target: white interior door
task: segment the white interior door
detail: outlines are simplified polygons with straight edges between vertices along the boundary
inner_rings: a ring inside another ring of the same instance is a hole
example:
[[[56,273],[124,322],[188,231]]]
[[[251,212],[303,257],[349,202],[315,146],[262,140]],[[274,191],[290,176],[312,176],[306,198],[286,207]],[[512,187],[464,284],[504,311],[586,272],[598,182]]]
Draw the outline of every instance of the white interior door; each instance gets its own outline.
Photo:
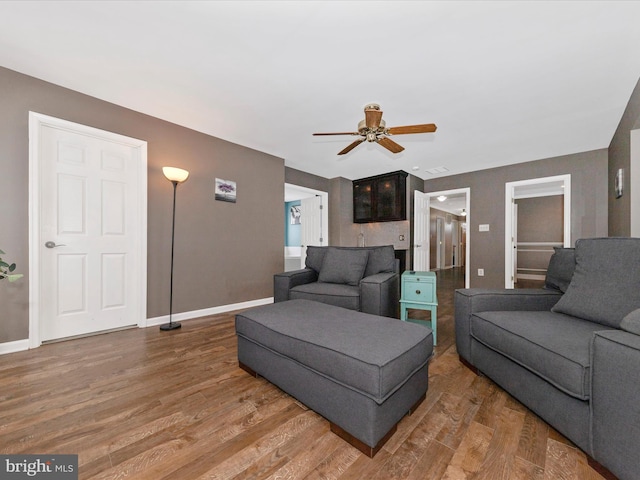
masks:
[[[301,213],[300,217],[301,227],[301,268],[305,268],[306,252],[306,246],[319,246],[326,245],[327,240],[323,231],[325,229],[323,219],[323,211],[322,198],[319,194],[315,196],[301,199]]]
[[[437,268],[442,270],[445,266],[445,253],[444,222],[444,218],[440,217],[436,217],[436,238],[437,246],[436,250],[437,262]]]
[[[430,213],[430,200],[429,195],[415,190],[414,203],[414,237],[413,260],[413,270],[418,271],[430,271],[429,231]]]
[[[91,333],[144,323],[141,313],[146,311],[146,280],[146,199],[141,206],[140,195],[146,198],[146,143],[142,159],[140,141],[135,145],[105,132],[87,130],[81,126],[40,124],[37,133],[37,162],[39,166],[39,220],[31,249],[38,249],[39,268],[36,274],[39,318],[39,340],[44,341]],[[145,185],[144,191],[140,192],[140,185]]]

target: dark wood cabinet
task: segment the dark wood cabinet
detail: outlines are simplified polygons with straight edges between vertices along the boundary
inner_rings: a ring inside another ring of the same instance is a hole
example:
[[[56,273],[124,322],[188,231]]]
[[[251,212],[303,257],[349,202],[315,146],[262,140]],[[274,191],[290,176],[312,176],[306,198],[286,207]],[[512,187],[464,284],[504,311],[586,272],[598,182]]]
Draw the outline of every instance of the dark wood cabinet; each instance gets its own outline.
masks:
[[[405,171],[399,171],[386,174],[353,181],[353,199],[354,223],[364,223],[406,220],[406,179],[408,175]]]

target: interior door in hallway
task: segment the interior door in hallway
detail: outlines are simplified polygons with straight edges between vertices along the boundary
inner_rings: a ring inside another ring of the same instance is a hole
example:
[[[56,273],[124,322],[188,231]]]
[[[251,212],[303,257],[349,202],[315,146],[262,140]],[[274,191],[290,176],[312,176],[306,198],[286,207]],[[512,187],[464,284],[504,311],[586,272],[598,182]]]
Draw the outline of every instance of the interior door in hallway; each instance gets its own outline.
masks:
[[[146,295],[141,295],[140,285],[146,282],[146,200],[143,211],[139,199],[142,194],[146,199],[146,188],[140,193],[141,182],[146,186],[146,160],[141,158],[139,146],[110,138],[108,132],[103,136],[53,125],[43,125],[39,130],[39,145],[40,195],[38,243],[39,263],[39,331],[41,342],[140,324],[140,313],[146,311]]]
[[[423,193],[416,190],[414,194],[414,232],[413,245],[413,270],[418,271],[430,271],[430,252],[429,233],[430,211],[430,200],[429,195]]]

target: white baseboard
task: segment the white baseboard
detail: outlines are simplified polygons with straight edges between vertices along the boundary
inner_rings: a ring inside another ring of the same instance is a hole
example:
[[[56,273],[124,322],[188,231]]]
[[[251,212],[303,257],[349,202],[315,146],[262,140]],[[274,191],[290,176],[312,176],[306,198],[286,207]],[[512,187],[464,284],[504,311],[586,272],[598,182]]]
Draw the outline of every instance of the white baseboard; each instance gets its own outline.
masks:
[[[272,296],[268,298],[258,299],[234,304],[230,304],[193,311],[177,313],[173,314],[173,321],[183,321],[202,317],[212,315],[234,311],[273,303],[274,299]],[[146,322],[146,327],[161,325],[169,322],[169,315],[165,315],[158,317],[148,318]]]
[[[262,305],[273,303],[274,297],[269,297],[240,303],[225,305],[199,310],[174,314],[173,321],[182,321],[212,315],[250,308]],[[0,343],[0,355],[18,352],[28,350],[30,344],[29,339],[24,339],[16,341]],[[160,325],[169,322],[169,315],[151,318],[146,319],[146,327]]]
[[[10,342],[0,343],[0,355],[5,354],[13,353],[21,351],[29,350],[29,339],[24,339],[22,340],[14,341]]]

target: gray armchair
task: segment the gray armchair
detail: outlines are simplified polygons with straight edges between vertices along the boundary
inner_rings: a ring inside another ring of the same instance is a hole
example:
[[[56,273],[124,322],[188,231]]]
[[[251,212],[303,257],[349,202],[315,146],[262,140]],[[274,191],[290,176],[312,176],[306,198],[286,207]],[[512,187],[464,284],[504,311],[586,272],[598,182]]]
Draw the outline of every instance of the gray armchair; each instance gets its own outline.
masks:
[[[399,269],[392,245],[375,247],[307,247],[306,268],[274,275],[274,302],[280,302],[295,299],[306,299],[382,316],[398,318],[400,282]]]

